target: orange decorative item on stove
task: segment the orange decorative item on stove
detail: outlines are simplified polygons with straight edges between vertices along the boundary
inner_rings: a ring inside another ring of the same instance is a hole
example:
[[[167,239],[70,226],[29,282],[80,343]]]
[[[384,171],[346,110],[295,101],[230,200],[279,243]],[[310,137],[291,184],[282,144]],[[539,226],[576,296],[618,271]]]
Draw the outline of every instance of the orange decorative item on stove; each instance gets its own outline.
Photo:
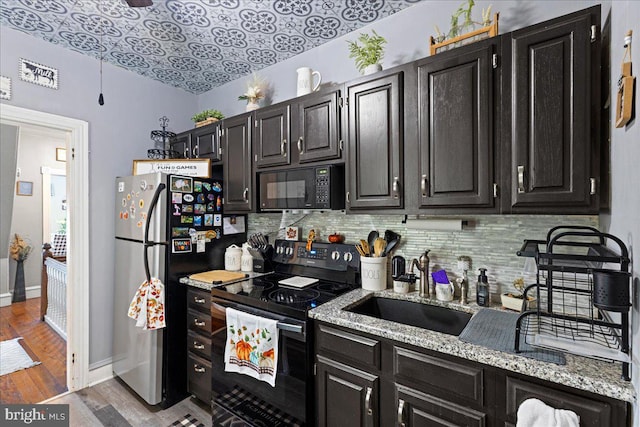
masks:
[[[336,233],[335,233],[328,236],[328,241],[331,243],[342,243],[344,240],[344,236],[340,234]]]

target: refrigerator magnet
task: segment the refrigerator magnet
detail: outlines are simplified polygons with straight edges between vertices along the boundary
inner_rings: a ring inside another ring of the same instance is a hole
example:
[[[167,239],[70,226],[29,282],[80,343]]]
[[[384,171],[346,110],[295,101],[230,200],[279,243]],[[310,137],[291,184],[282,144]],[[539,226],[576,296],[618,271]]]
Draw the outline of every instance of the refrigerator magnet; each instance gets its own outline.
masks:
[[[198,203],[205,203],[205,195],[201,193],[197,195],[196,199]]]
[[[216,196],[214,194],[210,193],[207,195],[207,199],[211,201],[214,201]]]
[[[173,205],[174,210],[173,213],[174,216],[180,216],[181,214],[181,209],[180,205]]]
[[[189,228],[185,227],[172,227],[172,237],[177,238],[175,237],[182,238],[189,237]]]
[[[207,230],[205,233],[205,237],[208,239],[216,239],[218,235],[218,233],[214,230]]]
[[[193,217],[193,226],[196,227],[201,227],[202,225],[202,215],[197,215]]]
[[[187,215],[182,215],[181,218],[181,223],[184,224],[193,224],[193,216]]]
[[[212,186],[212,189],[216,192],[220,192],[222,191],[222,187],[220,183],[216,182],[214,182]]]
[[[193,190],[193,179],[188,177],[172,176],[170,178],[170,191],[175,192],[191,193]]]
[[[175,239],[173,240],[172,241],[172,253],[187,253],[192,252],[192,250],[191,239]]]
[[[202,204],[195,204],[194,207],[194,213],[197,214],[204,214],[206,211],[206,205]]]
[[[200,181],[194,181],[194,192],[202,192],[202,182]]]
[[[215,207],[214,202],[211,202],[207,204],[207,212],[213,212],[215,211]]]
[[[216,214],[214,215],[213,224],[215,226],[221,226],[222,224],[222,215],[220,214]]]
[[[183,197],[184,201],[188,203],[190,203],[194,201],[194,198],[192,194],[185,194]]]
[[[202,185],[205,191],[206,189],[207,193],[209,191],[211,191],[211,184],[207,182],[202,182]]]
[[[213,214],[205,214],[204,217],[204,226],[207,227],[213,226]]]
[[[183,199],[182,194],[183,193],[172,193],[172,202],[175,204],[181,204]]]
[[[193,213],[193,205],[185,204],[183,204],[182,207],[182,212],[185,213]]]
[[[204,235],[198,234],[197,238],[196,247],[196,251],[197,253],[201,253],[205,252],[206,247],[205,243],[206,243]]]

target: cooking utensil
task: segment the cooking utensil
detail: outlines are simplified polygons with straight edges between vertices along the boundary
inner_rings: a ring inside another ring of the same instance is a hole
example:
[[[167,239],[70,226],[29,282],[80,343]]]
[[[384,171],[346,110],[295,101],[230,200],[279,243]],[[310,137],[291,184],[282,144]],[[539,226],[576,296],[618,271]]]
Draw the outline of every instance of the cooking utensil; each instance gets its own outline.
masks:
[[[379,234],[377,230],[372,230],[368,235],[367,240],[370,248],[373,249],[375,241],[379,236]]]
[[[387,241],[387,245],[382,256],[385,256],[391,253],[392,250],[396,247],[400,240],[401,236],[393,231],[388,230],[386,231],[385,232],[385,240]]]
[[[356,251],[361,255],[359,256],[364,257],[368,256],[363,249],[360,243],[355,244]]]
[[[361,247],[365,254],[365,256],[370,256],[371,254],[371,248],[367,241],[368,240],[361,239],[360,242]]]
[[[374,256],[379,257],[384,256],[385,249],[387,245],[387,244],[386,240],[380,237],[379,237],[375,239],[373,249]]]

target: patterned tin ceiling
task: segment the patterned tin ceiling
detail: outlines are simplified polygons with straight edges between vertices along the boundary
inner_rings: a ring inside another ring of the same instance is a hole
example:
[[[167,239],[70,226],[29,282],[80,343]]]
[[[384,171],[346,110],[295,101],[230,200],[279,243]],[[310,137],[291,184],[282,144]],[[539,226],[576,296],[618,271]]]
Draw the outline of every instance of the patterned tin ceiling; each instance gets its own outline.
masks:
[[[155,0],[151,7],[130,8],[124,0],[0,0],[0,24],[19,30],[72,50],[95,57],[145,76],[196,94],[204,92],[313,48],[401,10],[422,0]]]

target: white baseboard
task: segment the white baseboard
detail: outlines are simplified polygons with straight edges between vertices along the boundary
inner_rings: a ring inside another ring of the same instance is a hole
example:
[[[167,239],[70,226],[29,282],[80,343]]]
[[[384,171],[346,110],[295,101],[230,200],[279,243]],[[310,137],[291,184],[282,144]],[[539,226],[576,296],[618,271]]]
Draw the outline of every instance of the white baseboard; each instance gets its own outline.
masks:
[[[35,286],[25,287],[26,299],[37,298],[41,296],[41,291],[39,285]],[[0,307],[7,306],[11,304],[12,296],[12,292],[7,292],[9,293],[0,294]]]
[[[88,385],[89,387],[113,378],[113,371],[112,364],[110,363],[99,368],[95,369],[89,371],[89,381]]]

